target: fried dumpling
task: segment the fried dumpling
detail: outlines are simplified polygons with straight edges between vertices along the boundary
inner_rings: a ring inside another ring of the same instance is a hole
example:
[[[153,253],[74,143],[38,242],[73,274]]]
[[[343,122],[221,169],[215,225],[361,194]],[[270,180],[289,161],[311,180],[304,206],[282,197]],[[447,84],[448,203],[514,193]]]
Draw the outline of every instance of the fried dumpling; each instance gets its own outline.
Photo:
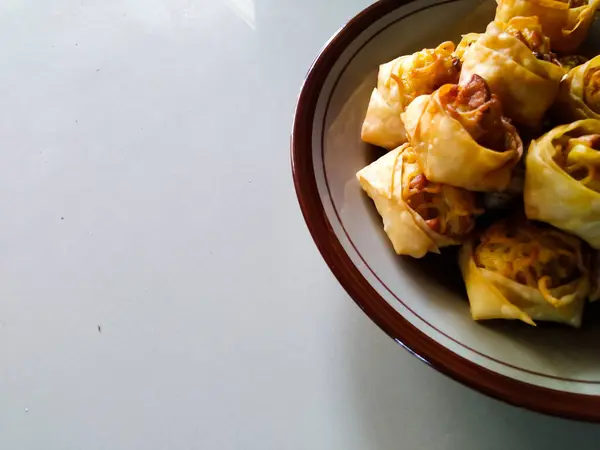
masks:
[[[459,76],[460,67],[458,59],[453,55],[455,48],[453,42],[444,42],[434,49],[425,49],[410,55],[403,56],[380,66],[377,87],[373,90],[361,132],[361,137],[363,141],[388,149],[393,149],[407,141],[404,127],[400,115],[413,100],[420,95],[431,93],[440,86],[447,83],[456,83]]]
[[[514,126],[504,117],[500,100],[491,93],[484,79],[474,74],[470,81],[463,87],[456,85],[445,85],[432,94],[419,97],[408,108],[403,117],[406,129],[425,175],[430,181],[447,184],[475,191],[502,191],[510,184],[512,169],[521,158],[523,150],[522,142]]]
[[[526,170],[524,192],[525,211],[528,218],[545,222],[580,237],[596,249],[600,249],[600,120],[588,119],[555,128],[531,143],[526,160]]]
[[[600,0],[497,0],[496,20],[507,22],[514,17],[523,16],[534,16],[538,17],[544,32],[551,40],[553,49],[563,52],[570,52],[577,48],[587,36],[590,27],[593,22],[596,10],[600,4]]]
[[[468,46],[464,52],[460,82],[463,86],[470,82],[475,73],[485,79],[491,90],[501,101],[506,115],[518,124],[534,129],[539,127],[545,113],[555,100],[558,91],[559,83],[565,72],[550,49],[550,42],[543,34],[536,17],[515,17],[508,22],[494,21],[488,25],[486,32]]]
[[[498,319],[516,319],[532,325],[537,321],[549,321],[563,323],[576,327],[580,326],[585,302],[593,292],[590,277],[590,252],[588,247],[578,238],[551,227],[539,226],[525,220],[512,218],[503,220],[491,226],[478,237],[466,243],[460,251],[459,261],[470,303],[471,313],[474,320]]]
[[[419,258],[430,252],[439,252],[439,248],[462,243],[475,226],[475,217],[482,212],[477,206],[475,195],[467,190],[428,181],[422,172],[413,149],[408,144],[404,145],[390,152],[357,173],[357,177],[362,187],[374,202],[384,224],[384,229],[398,254]]]
[[[600,55],[570,70],[560,83],[559,92],[554,110],[556,116],[563,119],[567,122],[584,119],[591,118],[600,120]]]

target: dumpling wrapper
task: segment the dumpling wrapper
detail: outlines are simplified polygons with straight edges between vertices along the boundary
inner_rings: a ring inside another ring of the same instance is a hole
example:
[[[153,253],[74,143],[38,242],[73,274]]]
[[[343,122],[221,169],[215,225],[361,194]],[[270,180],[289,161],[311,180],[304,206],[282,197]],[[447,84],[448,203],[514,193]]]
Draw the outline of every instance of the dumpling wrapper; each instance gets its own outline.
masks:
[[[572,52],[584,41],[593,22],[596,10],[600,4],[600,0],[591,0],[582,6],[570,8],[568,1],[548,0],[497,0],[498,5],[495,20],[506,22],[517,16],[537,16],[542,26],[543,32],[551,39],[552,49],[563,52]]]
[[[570,70],[560,83],[559,91],[554,110],[555,115],[564,119],[569,122],[588,118],[600,120],[600,111],[596,105],[596,112],[587,104],[586,97],[586,82],[594,82],[600,84],[600,73],[596,76],[594,80],[586,80],[588,74],[592,71],[600,71],[600,55]]]
[[[371,96],[366,116],[362,126],[361,137],[363,141],[388,149],[392,149],[407,141],[404,125],[401,119],[401,114],[402,110],[398,107],[393,107],[386,103],[378,89],[374,89]]]
[[[531,128],[539,127],[544,114],[553,103],[557,95],[559,83],[565,72],[562,68],[555,64],[537,59],[529,48],[518,39],[505,31],[508,24],[498,21],[489,24],[485,32],[464,51],[462,69],[459,84],[465,85],[475,73],[485,79],[493,93],[499,96],[503,106],[505,114],[516,122]],[[524,19],[535,24],[535,18],[518,18],[511,20],[511,26],[520,26]]]
[[[448,41],[441,44],[436,49],[425,49],[410,55],[402,56],[380,66],[378,74],[377,86],[372,92],[365,119],[361,131],[361,139],[365,142],[391,150],[407,142],[404,126],[401,119],[401,114],[405,109],[418,95],[432,93],[437,87],[448,82],[457,82],[459,70],[453,63],[454,44]]]
[[[357,173],[357,177],[361,186],[374,202],[383,222],[385,231],[393,245],[395,252],[400,255],[408,255],[419,259],[429,252],[439,253],[439,248],[447,246],[459,244],[458,240],[436,233],[429,227],[421,216],[406,204],[403,198],[403,189],[402,184],[403,174],[402,153],[410,148],[409,144],[404,145],[390,152]]]
[[[557,127],[531,143],[526,159],[526,171],[524,191],[525,213],[529,219],[546,222],[558,228],[578,236],[596,249],[600,249],[600,193],[588,188],[569,175],[555,160],[558,151],[555,145],[555,141],[565,135],[575,131],[584,134],[600,134],[600,120],[588,119]]]
[[[503,191],[511,182],[511,171],[522,156],[522,145],[516,149],[499,152],[480,146],[458,120],[454,119],[442,105],[439,93],[450,85],[445,85],[432,95],[422,95],[411,103],[402,117],[426,177],[432,181],[459,187],[474,191]]]
[[[473,242],[468,242],[461,249],[459,256],[459,263],[469,298],[471,314],[474,320],[504,319],[513,320],[520,320],[530,325],[535,325],[535,321],[546,321],[562,323],[578,328],[581,324],[585,301],[589,293],[590,285],[588,280],[582,280],[577,288],[576,292],[564,306],[556,307],[546,301],[542,295],[537,289],[523,285],[492,271],[477,266],[473,256],[474,247]]]

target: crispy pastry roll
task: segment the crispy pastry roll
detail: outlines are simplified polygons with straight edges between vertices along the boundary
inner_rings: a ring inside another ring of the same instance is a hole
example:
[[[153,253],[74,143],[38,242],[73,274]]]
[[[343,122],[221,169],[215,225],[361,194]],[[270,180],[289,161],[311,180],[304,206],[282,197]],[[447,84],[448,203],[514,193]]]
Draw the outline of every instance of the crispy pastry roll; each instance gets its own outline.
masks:
[[[559,92],[554,110],[555,115],[568,121],[572,121],[591,118],[600,120],[600,56],[597,56],[589,61],[570,70],[560,83]]]
[[[456,85],[445,85],[432,94],[419,97],[411,104],[402,116],[409,136],[425,175],[430,181],[452,185],[474,191],[502,191],[510,184],[512,169],[522,156],[523,148],[522,142],[515,128],[503,115],[502,106],[498,97],[492,94],[485,81],[479,75],[473,75],[470,81],[463,87]]]
[[[531,143],[526,160],[526,171],[524,191],[525,212],[529,219],[546,222],[558,228],[578,236],[587,242],[596,249],[600,249],[600,120],[588,119],[557,127]]]
[[[475,216],[483,212],[477,207],[475,195],[471,192],[451,186],[430,182],[424,175],[418,164],[414,151],[408,144],[404,145],[390,152],[357,173],[357,177],[362,187],[374,202],[379,213],[383,220],[384,228],[397,254],[408,255],[418,258],[423,257],[428,252],[439,252],[439,248],[462,243],[475,226]]]
[[[411,55],[403,56],[380,66],[377,86],[373,91],[361,132],[361,136],[364,141],[387,149],[393,149],[407,141],[403,124],[400,115],[417,96],[424,94],[430,94],[440,86],[447,83],[456,83],[459,77],[460,65],[458,60],[453,54],[455,48],[453,42],[444,42],[434,49],[425,49]]]
[[[600,4],[600,0],[497,0],[496,20],[507,22],[514,17],[523,16],[538,16],[544,32],[551,40],[553,49],[563,52],[570,52],[577,48],[586,37],[590,27],[593,22],[596,10]]]
[[[590,250],[579,238],[547,226],[539,226],[522,219],[506,219],[491,226],[477,238],[465,244],[460,252],[459,261],[468,294],[473,320],[498,319],[516,319],[535,326],[535,320],[558,322],[580,327],[584,305],[592,290],[590,278]]]
[[[550,49],[549,40],[542,34],[541,27],[535,17],[516,17],[507,22],[495,21],[489,24],[485,33],[469,45],[464,52],[460,84],[465,85],[472,79],[473,74],[478,74],[486,80],[492,92],[500,98],[506,115],[517,123],[530,128],[538,128],[546,111],[553,103],[557,95],[559,83],[565,72]]]

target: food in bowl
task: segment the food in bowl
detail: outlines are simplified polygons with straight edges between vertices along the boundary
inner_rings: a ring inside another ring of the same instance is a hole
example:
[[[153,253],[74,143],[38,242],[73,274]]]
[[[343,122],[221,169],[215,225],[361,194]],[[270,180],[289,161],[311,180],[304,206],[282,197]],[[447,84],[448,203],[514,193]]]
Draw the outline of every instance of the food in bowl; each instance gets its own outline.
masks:
[[[412,256],[418,258],[429,252],[439,252],[439,248],[461,244],[475,226],[475,217],[483,212],[477,205],[477,201],[474,193],[458,187],[431,182],[427,179],[418,163],[415,151],[408,143],[390,152],[360,171],[357,175],[362,187],[373,200],[384,223],[384,229],[398,254]]]
[[[500,98],[506,115],[517,124],[535,129],[540,127],[544,115],[556,98],[560,81],[565,72],[552,52],[550,41],[543,33],[537,17],[515,17],[506,22],[497,20],[490,23],[485,32],[469,45],[462,56],[462,67],[459,84],[466,85],[475,73],[485,79],[493,93]]]
[[[520,218],[507,218],[494,224],[462,247],[459,260],[469,299],[473,318],[477,320],[498,318],[505,319],[517,319],[534,326],[534,320],[559,322],[578,327],[581,323],[585,301],[593,295],[593,286],[590,250],[579,238],[548,226],[538,225]]]
[[[496,18],[483,33],[467,33],[457,47],[448,42],[380,66],[378,84],[371,97],[362,130],[362,139],[389,151],[356,174],[363,189],[374,202],[396,254],[418,258],[454,246],[461,246],[458,260],[474,320],[511,319],[534,325],[539,321],[550,321],[580,327],[586,303],[597,298],[596,262],[600,243],[600,120],[595,118],[600,88],[599,56],[588,61],[575,53],[583,29],[587,30],[591,21],[580,24],[576,39],[563,28],[556,28],[546,12],[524,16],[514,12],[524,10],[518,1],[500,1]],[[598,3],[591,1],[576,12],[587,21],[589,11],[595,11]],[[567,48],[573,53],[556,55],[555,51]],[[427,70],[416,70],[418,59]],[[530,142],[526,150],[523,141]]]
[[[574,51],[584,40],[594,19],[595,12],[600,4],[600,0],[498,0],[498,5],[496,13],[496,18],[503,21],[507,21],[514,17],[521,16],[534,16],[538,17],[542,25],[544,33],[549,36],[552,41],[554,49],[565,52]]]
[[[526,174],[524,192],[524,200],[525,210],[529,218],[545,222],[579,237],[596,249],[600,249],[600,120],[589,119],[559,126],[532,142],[526,160]]]
[[[402,116],[410,143],[414,146],[419,163],[428,179],[432,181],[453,185],[474,191],[496,191],[505,189],[511,181],[511,170],[519,161],[523,152],[523,145],[516,129],[503,114],[502,106],[497,96],[492,94],[483,78],[476,74],[463,86],[448,84],[441,87],[431,95],[424,95],[414,100]]]
[[[596,119],[600,119],[600,55],[596,57],[572,68],[562,80],[560,84],[558,97],[556,101],[555,114],[564,120],[569,121],[591,118]]]
[[[415,98],[424,94],[430,94],[443,84],[458,82],[459,72],[459,61],[454,55],[455,45],[451,42],[444,42],[434,49],[424,49],[411,55],[402,56],[380,66],[378,77],[377,87],[373,90],[361,132],[363,141],[391,150],[408,141],[400,115]]]

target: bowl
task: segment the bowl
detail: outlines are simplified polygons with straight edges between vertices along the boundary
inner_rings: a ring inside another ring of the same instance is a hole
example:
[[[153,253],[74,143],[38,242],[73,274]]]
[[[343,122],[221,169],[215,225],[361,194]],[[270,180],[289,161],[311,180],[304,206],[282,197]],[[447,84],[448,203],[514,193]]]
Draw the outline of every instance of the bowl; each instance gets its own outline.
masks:
[[[593,305],[587,308],[582,329],[576,330],[562,326],[541,324],[535,328],[516,322],[494,322],[478,323],[471,320],[467,298],[457,265],[455,251],[446,251],[441,255],[430,255],[420,260],[396,256],[382,228],[381,220],[369,198],[363,193],[355,176],[356,172],[383,154],[383,150],[364,144],[360,138],[360,129],[376,78],[379,64],[447,40],[459,41],[461,34],[483,30],[494,17],[495,2],[470,0],[381,0],[361,12],[338,31],[323,48],[308,72],[297,104],[291,142],[292,169],[297,196],[307,225],[323,257],[338,280],[362,310],[392,338],[423,361],[452,378],[486,394],[518,406],[545,413],[574,419],[600,422],[600,315]],[[600,29],[596,23],[587,42],[600,42]]]

